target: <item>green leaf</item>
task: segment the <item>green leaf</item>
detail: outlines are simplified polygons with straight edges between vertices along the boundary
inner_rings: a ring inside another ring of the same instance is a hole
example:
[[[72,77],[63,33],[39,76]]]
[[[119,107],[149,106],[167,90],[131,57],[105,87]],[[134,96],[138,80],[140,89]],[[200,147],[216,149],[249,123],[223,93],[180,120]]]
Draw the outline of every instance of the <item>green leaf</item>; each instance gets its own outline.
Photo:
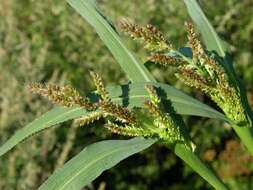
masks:
[[[115,58],[129,78],[133,82],[144,82],[155,81],[153,77],[145,67],[135,57],[132,52],[129,51],[122,41],[112,25],[106,18],[99,9],[94,0],[67,0],[68,3],[84,18],[92,25],[102,40],[109,49]]]
[[[163,99],[167,99],[171,101],[174,108],[176,112],[180,114],[201,116],[204,117],[215,118],[223,120],[229,122],[229,120],[222,114],[210,107],[204,104],[180,91],[175,88],[165,84],[156,83],[135,83],[133,84],[120,86],[110,87],[108,89],[110,96],[114,102],[130,107],[139,106],[137,107],[142,107],[144,101],[149,99],[148,93],[144,87],[146,84],[150,84],[161,88],[160,92],[165,92],[162,94],[160,94]],[[0,148],[0,157],[19,143],[28,137],[47,128],[71,119],[77,118],[83,116],[87,113],[84,109],[78,108],[66,108],[58,107],[48,112],[29,124],[25,127],[19,130],[4,144]],[[92,98],[95,97],[93,93]]]
[[[40,190],[78,190],[85,186],[89,184],[104,171],[112,167],[118,163],[122,160],[151,146],[155,141],[155,140],[139,138],[135,138],[130,140],[109,140],[96,143],[89,146],[83,150],[76,156],[69,161],[60,169],[55,172],[39,189]]]
[[[28,137],[34,134],[47,128],[63,122],[71,119],[79,117],[84,114],[86,113],[86,111],[80,108],[69,108],[57,107],[46,113],[29,124],[23,128],[19,130],[4,144],[0,147],[0,157],[16,145]]]

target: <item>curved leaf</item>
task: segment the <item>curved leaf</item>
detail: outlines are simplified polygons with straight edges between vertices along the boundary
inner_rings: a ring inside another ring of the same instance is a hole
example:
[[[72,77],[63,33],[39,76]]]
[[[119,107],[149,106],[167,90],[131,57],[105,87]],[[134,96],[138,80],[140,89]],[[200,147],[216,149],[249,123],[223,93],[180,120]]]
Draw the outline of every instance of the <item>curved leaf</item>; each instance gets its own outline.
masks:
[[[210,107],[204,104],[180,91],[175,88],[165,84],[155,83],[135,83],[133,84],[120,86],[110,87],[108,89],[110,96],[114,102],[121,104],[125,106],[132,107],[136,106],[138,107],[142,107],[144,101],[149,99],[148,93],[144,87],[147,84],[151,84],[155,86],[160,88],[160,94],[163,99],[167,99],[171,101],[174,108],[176,112],[180,114],[201,116],[204,117],[215,118],[223,120],[229,122],[229,120],[222,114]],[[25,127],[19,130],[4,144],[0,148],[0,157],[19,143],[28,137],[47,128],[65,121],[83,116],[87,113],[84,109],[78,108],[68,108],[58,107],[48,112],[32,122]],[[96,97],[92,93],[92,98]]]
[[[4,144],[0,147],[0,156],[1,156],[7,152],[19,143],[28,137],[34,134],[47,128],[63,122],[74,118],[80,117],[80,116],[85,114],[87,112],[83,109],[79,108],[69,108],[57,107],[39,117],[32,122],[23,128],[19,130]]]
[[[89,184],[104,171],[112,167],[118,163],[122,160],[151,146],[155,141],[155,140],[139,138],[135,138],[130,140],[108,140],[96,143],[91,145],[87,147],[83,150],[76,156],[69,161],[60,169],[55,172],[39,189],[40,190],[78,190],[85,186]]]
[[[95,0],[67,0],[68,3],[84,18],[92,25],[102,40],[111,52],[115,58],[127,75],[132,82],[144,82],[155,81],[153,77],[145,67],[144,65],[139,62],[133,54],[133,53],[129,51],[122,41],[112,25],[106,18],[99,9],[97,5],[95,4]]]

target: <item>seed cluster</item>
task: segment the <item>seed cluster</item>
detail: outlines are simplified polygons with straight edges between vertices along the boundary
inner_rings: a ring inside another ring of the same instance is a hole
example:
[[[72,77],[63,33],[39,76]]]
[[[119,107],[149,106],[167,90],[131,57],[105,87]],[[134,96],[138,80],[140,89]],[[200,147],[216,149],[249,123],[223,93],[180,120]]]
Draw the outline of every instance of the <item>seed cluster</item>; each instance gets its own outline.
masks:
[[[230,76],[223,65],[224,63],[220,61],[218,62],[214,55],[204,49],[197,35],[194,30],[193,24],[187,21],[186,25],[188,36],[188,43],[192,51],[192,57],[187,57],[182,53],[176,49],[169,45],[170,48],[164,49],[167,51],[160,51],[160,48],[150,49],[152,53],[150,60],[155,63],[164,66],[171,66],[175,68],[175,73],[176,77],[183,81],[187,85],[194,87],[202,91],[208,95],[223,110],[227,117],[233,121],[238,125],[248,126],[249,121],[243,107],[238,88],[232,81]],[[133,37],[137,39],[143,37],[144,44],[150,43],[150,37],[147,41],[142,32],[136,32],[145,30],[145,27],[142,27],[135,24],[129,24],[125,23],[123,29]],[[161,32],[160,32],[156,31],[155,33],[159,33],[162,37]],[[166,42],[165,38],[163,37],[163,42]],[[147,34],[151,35],[152,31]]]
[[[103,84],[101,77],[96,73],[91,71],[90,74],[93,79],[95,85],[97,90],[97,93],[101,96],[102,100],[107,101],[111,100],[109,98],[109,94],[106,90]]]
[[[122,31],[130,35],[134,40],[138,40],[144,43],[145,44],[145,48],[151,51],[156,51],[160,52],[162,51],[169,50],[171,47],[171,45],[167,42],[165,38],[159,30],[155,27],[149,24],[143,27],[133,23],[127,21],[123,21],[120,23],[120,27]]]
[[[104,113],[100,111],[93,111],[87,114],[89,115],[86,116],[80,117],[82,118],[75,119],[74,124],[75,122],[75,125],[79,126],[83,126],[88,125],[95,122],[95,121],[99,120],[104,117]]]
[[[180,66],[187,64],[187,62],[183,60],[176,57],[163,54],[155,53],[150,56],[149,60],[157,64],[159,64],[166,67],[169,66],[177,67]]]
[[[127,123],[132,123],[132,124],[136,122],[136,119],[133,113],[128,109],[121,106],[122,105],[114,104],[114,103],[110,101],[111,102],[102,101],[99,105],[102,110],[111,115],[117,116],[116,117],[117,119],[122,122]]]
[[[165,140],[170,143],[177,142],[181,142],[187,144],[187,141],[183,136],[180,130],[180,129],[185,126],[179,126],[174,117],[174,115],[173,110],[170,110],[170,113],[165,113],[165,110],[162,109],[161,100],[157,94],[155,88],[152,86],[146,86],[146,88],[149,94],[151,100],[147,100],[144,104],[144,106],[150,113],[154,118],[153,125],[155,127],[159,130],[159,137],[163,139],[167,139]],[[180,117],[176,119],[182,120],[182,118]],[[180,123],[184,125],[183,121]]]
[[[72,87],[68,85],[63,87],[51,84],[45,85],[38,83],[34,83],[29,86],[30,91],[34,93],[36,93],[42,96],[47,98],[52,102],[59,105],[67,107],[72,107],[77,106],[82,107],[86,109],[95,109],[96,107],[95,105],[91,103],[89,99],[85,97],[83,97]]]

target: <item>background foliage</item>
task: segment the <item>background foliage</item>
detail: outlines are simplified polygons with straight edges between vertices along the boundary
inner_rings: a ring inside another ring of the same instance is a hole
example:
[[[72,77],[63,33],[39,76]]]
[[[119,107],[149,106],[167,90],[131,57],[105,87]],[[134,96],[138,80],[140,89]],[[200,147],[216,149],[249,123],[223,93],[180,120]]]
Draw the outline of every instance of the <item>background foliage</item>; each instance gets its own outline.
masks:
[[[29,93],[25,87],[30,82],[49,82],[61,84],[72,84],[81,92],[93,89],[87,70],[94,69],[102,75],[107,84],[123,83],[127,80],[107,49],[90,26],[62,0],[9,0],[0,2],[0,145],[16,130],[43,113],[52,106],[46,101]],[[69,122],[63,126],[45,131],[41,134],[27,140],[9,153],[0,160],[0,189],[35,189],[57,168],[82,149],[86,145],[99,140],[118,137],[112,135],[100,127],[89,126],[85,128],[76,128]],[[155,146],[124,161],[120,164],[103,174],[92,184],[87,189],[93,190],[97,189],[136,190],[155,189],[159,190],[204,189],[211,189],[206,183],[166,149],[161,146]],[[252,158],[247,154],[229,127],[219,121],[194,117],[185,117],[187,125],[202,157],[217,170],[220,176],[234,189],[251,189],[253,185],[252,178],[253,171]],[[230,48],[236,63],[236,70],[247,86],[249,98],[253,106],[253,66],[252,62],[253,40],[253,0],[233,0],[217,1],[199,0],[208,17],[220,35],[229,42]],[[184,22],[189,19],[183,2],[170,0],[121,1],[99,0],[100,4],[105,12],[115,24],[122,18],[128,18],[142,24],[150,23],[157,26],[174,44],[183,45],[186,41]],[[213,103],[201,93],[186,87],[174,78],[172,70],[151,66],[150,70],[159,81],[168,83],[180,88],[201,100],[215,107]],[[147,59],[147,55],[144,50],[126,38],[129,47],[135,51],[144,63]]]

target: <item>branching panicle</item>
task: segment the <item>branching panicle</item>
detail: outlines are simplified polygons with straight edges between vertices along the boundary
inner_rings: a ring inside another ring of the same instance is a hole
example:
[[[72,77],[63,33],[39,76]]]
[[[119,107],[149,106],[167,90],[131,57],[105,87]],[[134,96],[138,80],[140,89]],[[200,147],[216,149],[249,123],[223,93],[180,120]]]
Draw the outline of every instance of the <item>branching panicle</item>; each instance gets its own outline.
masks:
[[[189,143],[185,140],[181,134],[180,127],[173,118],[172,115],[165,113],[161,105],[161,101],[154,86],[148,85],[145,87],[149,94],[150,100],[145,102],[144,106],[149,112],[149,114],[142,109],[133,108],[135,110],[130,110],[120,105],[113,103],[109,96],[109,94],[106,90],[101,78],[97,73],[90,72],[96,86],[98,95],[100,95],[99,101],[95,103],[91,103],[87,97],[83,98],[74,88],[67,86],[62,87],[55,85],[50,85],[34,84],[30,86],[31,91],[46,97],[54,103],[69,107],[75,106],[79,106],[89,110],[84,116],[74,120],[76,126],[88,125],[99,119],[104,118],[106,123],[104,127],[114,133],[127,136],[139,136],[152,138],[156,138],[164,140],[169,144],[173,144],[177,142],[182,142],[188,147]],[[151,30],[155,29],[149,28]]]
[[[188,34],[188,41],[192,50],[192,59],[186,56],[177,50],[172,48],[169,49],[165,52],[153,51],[153,55],[151,55],[150,59],[152,62],[160,64],[164,66],[172,66],[176,68],[175,75],[186,84],[190,86],[201,90],[211,97],[225,113],[227,116],[229,118],[239,125],[242,123],[250,123],[245,112],[241,101],[240,94],[237,88],[231,81],[230,76],[226,71],[223,65],[210,55],[209,51],[205,51],[199,39],[197,34],[194,30],[193,24],[187,21],[186,25]],[[172,53],[170,55],[164,53]],[[238,111],[231,111],[236,110]]]

